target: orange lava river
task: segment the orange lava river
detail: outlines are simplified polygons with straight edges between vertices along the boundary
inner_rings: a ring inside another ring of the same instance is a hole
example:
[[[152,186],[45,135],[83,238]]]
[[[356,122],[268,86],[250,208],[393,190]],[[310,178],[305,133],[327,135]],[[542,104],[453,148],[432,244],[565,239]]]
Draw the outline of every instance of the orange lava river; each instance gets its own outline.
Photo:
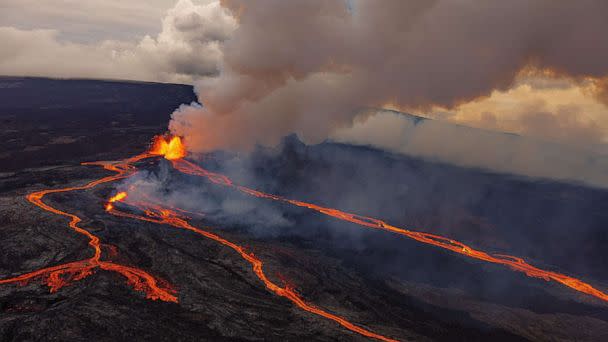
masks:
[[[99,269],[118,273],[123,276],[134,289],[143,293],[148,299],[177,302],[176,292],[164,282],[141,269],[104,260],[102,246],[98,237],[79,225],[82,220],[79,216],[53,207],[43,201],[45,196],[51,194],[87,190],[101,184],[115,181],[129,177],[137,171],[135,164],[143,159],[163,157],[170,160],[175,169],[185,174],[204,177],[213,183],[230,187],[248,195],[270,200],[278,201],[309,209],[337,219],[353,223],[369,228],[391,232],[471,258],[495,264],[503,265],[532,277],[557,282],[582,293],[587,294],[604,301],[608,301],[607,294],[576,278],[559,273],[538,268],[529,264],[520,258],[507,255],[487,253],[446,237],[396,227],[377,219],[349,213],[338,210],[262,192],[235,184],[227,176],[209,171],[185,159],[186,151],[179,137],[168,139],[157,136],[150,151],[119,162],[95,162],[82,164],[99,166],[117,173],[79,186],[33,192],[26,197],[28,201],[48,212],[69,218],[68,226],[79,234],[85,236],[92,251],[92,256],[86,259],[44,268],[17,276],[0,280],[0,284],[25,284],[35,279],[40,279],[50,287],[51,292],[55,292],[64,286],[87,277]],[[251,265],[253,273],[269,291],[290,301],[300,309],[332,321],[351,331],[367,337],[385,341],[395,341],[390,338],[373,332],[351,322],[342,317],[322,309],[306,301],[289,285],[280,286],[269,278],[264,271],[264,262],[240,245],[202,228],[193,226],[189,222],[188,212],[182,209],[159,204],[150,200],[133,201],[126,192],[120,192],[108,200],[105,208],[107,212],[116,216],[170,226],[189,231],[216,242],[232,250],[245,261]],[[115,207],[119,201],[123,206],[136,208],[141,214],[120,210]]]
[[[246,252],[245,248],[218,235],[194,226],[187,222],[187,218],[170,209],[165,208],[153,203],[145,202],[133,202],[126,200],[123,202],[138,208],[144,212],[145,216],[120,211],[115,208],[110,208],[108,211],[113,215],[161,224],[171,225],[177,228],[188,230],[204,237],[215,241],[233,250],[252,266],[253,272],[263,283],[268,290],[279,296],[287,299],[300,308],[306,311],[336,322],[349,330],[367,337],[373,338],[384,341],[397,341],[392,339],[370,331],[360,327],[337,315],[330,313],[307,302],[300,297],[291,286],[287,285],[283,286],[279,286],[268,278],[263,269],[263,261],[250,252]]]
[[[98,269],[115,272],[125,277],[127,281],[134,289],[144,292],[148,299],[177,302],[177,297],[171,288],[161,285],[157,279],[148,273],[138,268],[117,264],[110,261],[101,260],[102,254],[100,239],[79,225],[82,220],[79,216],[53,207],[44,202],[43,199],[46,195],[58,193],[91,189],[99,184],[111,182],[128,177],[136,171],[132,164],[142,159],[152,157],[150,153],[144,153],[117,163],[107,163],[103,162],[87,163],[82,165],[98,165],[103,167],[107,170],[117,172],[117,174],[99,179],[80,186],[38,191],[27,195],[27,200],[37,206],[49,212],[69,218],[69,227],[79,234],[86,236],[94,254],[90,258],[40,269],[14,277],[0,280],[0,284],[6,284],[13,283],[24,284],[34,279],[41,278],[50,288],[53,293],[73,281],[84,279]]]

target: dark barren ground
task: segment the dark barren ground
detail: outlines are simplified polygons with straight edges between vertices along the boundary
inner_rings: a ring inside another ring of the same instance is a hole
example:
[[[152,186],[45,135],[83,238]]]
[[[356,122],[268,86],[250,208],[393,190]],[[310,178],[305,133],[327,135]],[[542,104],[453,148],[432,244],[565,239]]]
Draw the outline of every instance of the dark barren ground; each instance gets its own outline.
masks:
[[[168,198],[179,198],[206,215],[193,223],[246,246],[264,261],[267,272],[273,280],[287,279],[307,301],[380,334],[402,340],[431,341],[600,341],[608,339],[608,304],[562,286],[474,260],[384,232],[369,230],[308,211],[245,196],[170,170],[161,161],[143,166]],[[226,173],[239,183],[265,191],[378,218],[395,225],[445,235],[487,251],[521,256],[533,265],[574,276],[606,291],[608,256],[605,228],[608,223],[608,192],[579,186],[500,175],[388,154],[373,149],[328,143],[307,147],[291,136],[278,147],[258,149],[248,156],[217,153],[205,157],[206,167]],[[129,287],[119,275],[102,271],[51,294],[38,280],[24,286],[0,284],[0,341],[177,341],[270,340],[309,341],[366,340],[334,323],[307,313],[267,291],[242,259],[230,250],[200,236],[170,227],[115,217],[104,212],[103,203],[118,185],[110,183],[85,191],[48,196],[46,202],[84,217],[83,225],[99,236],[104,244],[117,247],[117,256],[104,247],[104,257],[124,264],[137,266],[173,284],[178,290],[179,304],[150,301]],[[156,84],[0,78],[0,274],[0,279],[90,256],[86,239],[66,227],[66,219],[46,212],[28,203],[23,196],[35,190],[79,184],[110,174],[100,168],[78,165],[84,161],[121,159],[143,151],[152,136],[165,131],[168,115],[178,104],[195,100],[190,87]]]

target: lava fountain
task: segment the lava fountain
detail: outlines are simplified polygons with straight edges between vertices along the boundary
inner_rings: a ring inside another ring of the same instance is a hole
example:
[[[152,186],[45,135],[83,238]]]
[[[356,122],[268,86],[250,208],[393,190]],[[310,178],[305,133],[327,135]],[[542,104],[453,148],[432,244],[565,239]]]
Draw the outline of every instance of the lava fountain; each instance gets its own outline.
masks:
[[[161,156],[169,160],[175,160],[183,158],[186,156],[186,149],[183,143],[181,138],[178,136],[167,137],[163,136],[158,136],[154,138],[150,153],[154,155]]]

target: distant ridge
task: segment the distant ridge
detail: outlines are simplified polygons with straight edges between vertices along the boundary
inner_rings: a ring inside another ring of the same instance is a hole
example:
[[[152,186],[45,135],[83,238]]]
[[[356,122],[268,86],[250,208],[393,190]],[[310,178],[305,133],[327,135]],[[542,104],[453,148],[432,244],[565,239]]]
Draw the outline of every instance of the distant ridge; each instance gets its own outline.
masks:
[[[149,81],[145,81],[122,79],[115,79],[93,78],[87,78],[71,77],[67,78],[59,77],[47,77],[25,76],[20,76],[0,75],[0,82],[7,80],[9,81],[30,80],[38,80],[61,81],[93,81],[114,83],[137,84],[164,84],[175,85],[192,86],[188,84],[165,82]]]

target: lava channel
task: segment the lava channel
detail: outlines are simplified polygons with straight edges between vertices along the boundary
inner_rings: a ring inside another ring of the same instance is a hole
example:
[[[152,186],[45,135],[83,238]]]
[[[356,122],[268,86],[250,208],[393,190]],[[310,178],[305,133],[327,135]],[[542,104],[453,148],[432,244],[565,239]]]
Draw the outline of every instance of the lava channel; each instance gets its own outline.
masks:
[[[113,207],[108,208],[108,212],[116,216],[128,218],[160,224],[168,225],[193,232],[204,237],[215,241],[235,251],[246,261],[251,264],[253,272],[263,283],[268,290],[279,296],[287,299],[301,309],[333,321],[351,331],[367,337],[383,341],[397,341],[392,339],[360,327],[337,315],[330,313],[307,302],[299,296],[293,287],[286,285],[282,287],[271,281],[264,272],[263,261],[257,257],[252,252],[248,252],[241,246],[218,235],[194,226],[187,221],[188,217],[173,210],[148,202],[139,202],[129,201],[126,195],[121,197],[121,201],[142,211],[145,215],[137,215],[132,213],[121,211]]]
[[[44,196],[51,194],[77,191],[90,189],[100,184],[114,181],[125,178],[133,174],[136,170],[131,164],[145,158],[153,157],[152,153],[144,153],[117,163],[102,162],[84,163],[82,165],[101,165],[107,170],[117,172],[117,174],[98,179],[81,186],[37,191],[26,196],[28,201],[48,212],[69,218],[68,226],[76,232],[87,237],[89,241],[89,246],[93,249],[93,254],[90,258],[40,269],[14,277],[4,279],[0,279],[0,284],[7,284],[16,283],[20,285],[24,285],[35,279],[42,278],[52,293],[71,283],[85,278],[92,274],[98,269],[116,272],[126,278],[128,284],[138,291],[143,292],[148,299],[172,302],[178,302],[173,289],[160,283],[157,279],[148,273],[138,268],[114,263],[110,261],[101,260],[102,251],[99,237],[78,225],[82,220],[79,216],[53,207],[43,201]]]

